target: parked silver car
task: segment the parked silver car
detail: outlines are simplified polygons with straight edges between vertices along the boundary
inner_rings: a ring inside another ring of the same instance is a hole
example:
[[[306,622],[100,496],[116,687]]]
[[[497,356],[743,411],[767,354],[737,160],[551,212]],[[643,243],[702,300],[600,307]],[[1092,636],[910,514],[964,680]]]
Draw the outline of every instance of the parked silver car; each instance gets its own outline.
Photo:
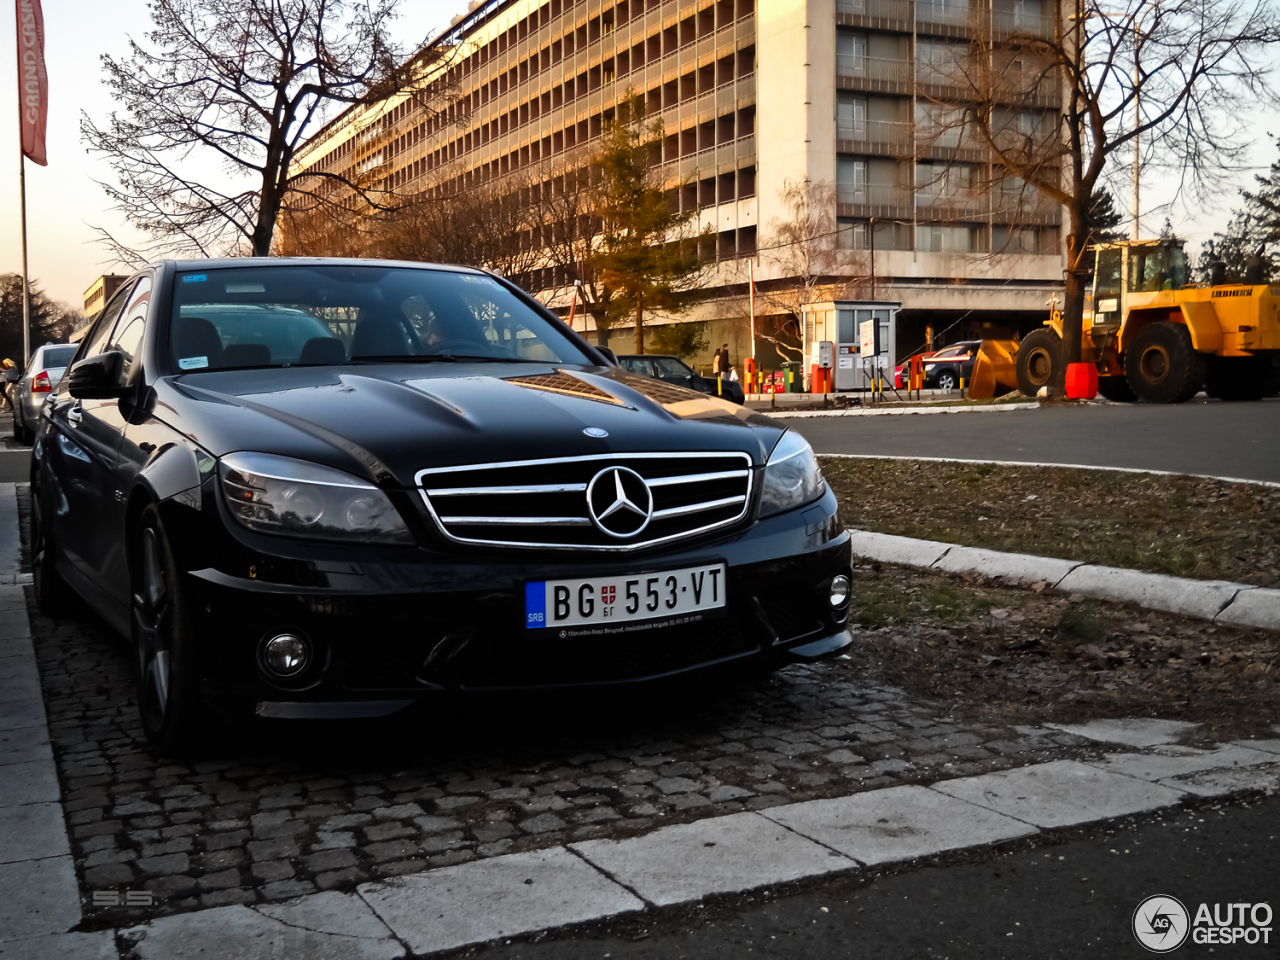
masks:
[[[78,348],[76,344],[48,344],[36,349],[29,363],[17,381],[10,386],[9,391],[14,417],[13,436],[23,443],[30,443],[39,420],[41,405],[57,386]]]

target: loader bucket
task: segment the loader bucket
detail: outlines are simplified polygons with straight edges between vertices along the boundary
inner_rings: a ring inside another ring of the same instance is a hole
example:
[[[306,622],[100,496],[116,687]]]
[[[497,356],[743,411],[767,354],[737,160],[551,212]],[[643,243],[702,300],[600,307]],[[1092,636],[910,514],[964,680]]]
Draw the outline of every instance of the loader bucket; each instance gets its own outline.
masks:
[[[1017,340],[983,340],[975,359],[969,393],[972,399],[989,399],[1005,395],[1018,389],[1016,369]]]

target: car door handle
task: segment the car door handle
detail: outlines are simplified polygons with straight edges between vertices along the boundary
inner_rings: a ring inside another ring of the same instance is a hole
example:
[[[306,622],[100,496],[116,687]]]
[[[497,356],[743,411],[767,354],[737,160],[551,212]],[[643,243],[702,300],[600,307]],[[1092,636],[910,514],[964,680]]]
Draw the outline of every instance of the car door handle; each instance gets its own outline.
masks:
[[[78,404],[69,408],[67,416],[69,421],[74,424],[78,424],[81,422],[83,414],[80,406]]]

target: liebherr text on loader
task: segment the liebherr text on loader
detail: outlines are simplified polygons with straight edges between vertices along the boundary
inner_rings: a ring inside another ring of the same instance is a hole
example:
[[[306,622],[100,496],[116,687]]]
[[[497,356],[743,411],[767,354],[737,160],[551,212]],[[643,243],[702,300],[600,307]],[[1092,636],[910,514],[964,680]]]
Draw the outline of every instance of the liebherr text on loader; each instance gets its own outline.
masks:
[[[1085,305],[1081,360],[1098,366],[1100,395],[1114,401],[1185,402],[1203,389],[1211,396],[1226,400],[1256,400],[1280,389],[1280,283],[1269,284],[1261,258],[1253,258],[1244,283],[1191,284],[1182,241],[1175,239],[1106,242],[1091,248],[1096,257],[1092,296]],[[1061,314],[1055,310],[1050,321],[1021,340],[1017,357],[1018,389],[1031,396],[1053,383],[1064,362]]]

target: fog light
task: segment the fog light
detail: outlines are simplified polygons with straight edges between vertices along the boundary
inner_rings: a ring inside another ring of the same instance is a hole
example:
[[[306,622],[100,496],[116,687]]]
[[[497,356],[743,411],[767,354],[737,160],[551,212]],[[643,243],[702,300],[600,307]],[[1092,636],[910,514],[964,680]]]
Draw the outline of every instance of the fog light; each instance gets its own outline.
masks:
[[[850,579],[844,575],[838,575],[831,581],[829,598],[832,608],[838,608],[847,604],[850,597],[851,586]]]
[[[293,677],[302,672],[308,664],[310,655],[307,642],[301,637],[291,634],[281,634],[267,640],[263,649],[263,660],[268,670],[280,677]]]

